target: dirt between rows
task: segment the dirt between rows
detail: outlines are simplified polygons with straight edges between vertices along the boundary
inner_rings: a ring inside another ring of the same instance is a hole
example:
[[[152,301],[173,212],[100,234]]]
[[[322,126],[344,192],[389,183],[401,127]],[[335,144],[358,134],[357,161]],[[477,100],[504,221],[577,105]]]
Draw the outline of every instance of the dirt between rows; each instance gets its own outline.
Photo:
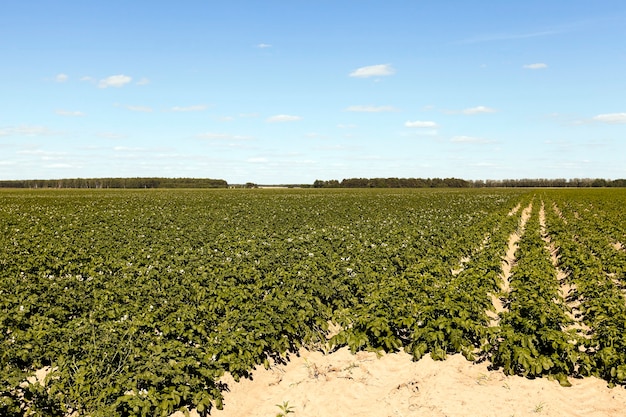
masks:
[[[506,310],[501,299],[510,292],[509,284],[511,275],[511,270],[515,264],[516,258],[516,252],[518,248],[518,244],[525,230],[526,224],[530,218],[532,211],[532,201],[527,207],[522,210],[519,224],[517,229],[509,236],[507,246],[507,251],[502,261],[501,288],[500,294],[492,294],[491,297],[495,312],[486,312],[491,319],[490,326],[494,327],[498,325],[499,321],[499,313]],[[515,215],[519,210],[520,206],[518,204],[508,215]]]
[[[282,407],[290,408],[293,417],[346,416],[462,417],[471,416],[536,416],[611,417],[623,415],[626,404],[626,390],[622,387],[608,388],[605,381],[595,378],[571,379],[572,387],[565,388],[545,378],[532,380],[516,376],[506,376],[502,371],[489,371],[487,363],[473,364],[460,355],[451,355],[444,361],[433,361],[428,355],[415,363],[405,352],[379,355],[371,352],[350,353],[347,347],[330,354],[302,350],[285,365],[277,365],[268,370],[259,367],[253,374],[253,380],[243,380],[236,384],[230,377],[223,378],[230,390],[224,394],[224,411],[215,410],[210,414],[219,417],[263,417],[280,415]],[[182,417],[182,413],[177,413],[175,417]]]

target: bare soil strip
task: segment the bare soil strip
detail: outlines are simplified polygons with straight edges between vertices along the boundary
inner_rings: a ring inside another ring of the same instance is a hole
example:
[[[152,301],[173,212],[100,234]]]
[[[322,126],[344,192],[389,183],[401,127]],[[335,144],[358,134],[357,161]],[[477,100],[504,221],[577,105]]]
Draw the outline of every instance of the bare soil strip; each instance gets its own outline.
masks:
[[[452,270],[452,275],[455,276],[456,276],[462,272],[465,268],[465,264],[467,264],[471,259],[471,258],[466,256],[462,258],[461,258],[459,262],[459,266],[455,269]]]
[[[607,276],[617,288],[626,293],[626,287],[616,278],[616,274],[614,273],[608,273]]]
[[[465,256],[459,260],[459,266],[455,269],[452,270],[452,274],[453,276],[457,276],[459,274],[465,269],[465,265],[471,261],[471,257],[467,256]],[[486,233],[480,245],[479,246],[473,253],[477,253],[482,251],[487,243],[488,243],[490,238],[491,238],[491,234],[490,233]]]
[[[556,204],[554,201],[552,206],[554,211],[559,218],[560,219],[566,224],[567,224],[567,220],[564,217],[561,210],[560,209]]]
[[[581,321],[582,313],[579,309],[580,304],[580,300],[574,300],[568,301],[568,297],[571,292],[576,290],[575,284],[568,282],[568,274],[558,267],[559,260],[558,255],[559,248],[555,245],[547,231],[544,202],[542,201],[541,207],[539,213],[539,219],[542,237],[550,254],[552,264],[556,271],[557,279],[560,285],[559,292],[561,299],[559,302],[563,303],[567,308],[567,316],[575,322],[571,325],[563,329],[565,331],[573,329],[585,336],[589,333],[590,329]]]
[[[516,214],[519,210],[521,206],[521,203],[518,203],[508,214],[508,216],[512,216]]]
[[[621,241],[617,241],[611,244],[611,245],[615,250],[620,251],[626,251],[626,246],[625,248]]]
[[[525,230],[525,227],[531,215],[532,209],[532,202],[522,211],[518,229],[509,236],[507,251],[505,257],[502,262],[501,291],[499,291],[505,295],[510,292],[509,283],[511,275],[511,270],[517,260],[515,254],[517,250],[519,242]],[[499,297],[499,294],[492,294],[491,296],[493,304],[495,308],[495,314],[492,312],[487,312],[491,320],[490,326],[497,326],[499,322],[499,313],[505,311],[504,305]]]

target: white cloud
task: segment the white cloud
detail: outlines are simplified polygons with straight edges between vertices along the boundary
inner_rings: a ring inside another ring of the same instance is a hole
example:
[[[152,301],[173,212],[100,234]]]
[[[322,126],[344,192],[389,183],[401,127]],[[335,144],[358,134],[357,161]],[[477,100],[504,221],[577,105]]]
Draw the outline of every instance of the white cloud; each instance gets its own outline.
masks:
[[[171,108],[171,111],[176,112],[188,112],[199,111],[203,111],[207,109],[207,105],[190,105],[192,106],[187,106],[183,107],[177,106]]]
[[[476,107],[465,109],[461,111],[461,113],[469,115],[485,113],[493,113],[497,111],[496,109],[491,108],[484,106],[476,106]]]
[[[350,129],[355,128],[358,126],[354,124],[338,124],[337,127],[341,129]]]
[[[126,135],[112,132],[103,132],[95,134],[97,135],[97,136],[102,138],[115,140],[122,139],[127,137]]]
[[[439,125],[435,122],[431,121],[408,121],[404,123],[405,127],[414,128],[437,128],[438,126]]]
[[[48,164],[44,166],[44,168],[57,169],[71,169],[78,168],[81,166],[79,165],[74,165],[66,163],[55,163],[53,164]]]
[[[359,105],[354,105],[346,108],[345,111],[354,112],[389,112],[396,111],[395,107],[389,106],[381,106]]]
[[[302,119],[302,117],[298,116],[280,114],[282,115],[278,115],[272,116],[266,119],[267,122],[283,122],[298,121]]]
[[[27,136],[32,136],[49,135],[54,133],[47,128],[39,126],[21,126],[17,127],[13,127],[0,129],[0,136],[10,136],[14,135]]]
[[[272,47],[272,45],[271,44],[261,43],[257,45],[257,47],[263,49]]]
[[[69,76],[63,73],[60,73],[55,76],[55,81],[59,83],[63,83],[67,81],[69,78]]]
[[[145,78],[142,78],[135,84],[140,85],[147,85],[151,82],[150,81],[149,79],[144,77]]]
[[[85,82],[91,82],[95,81],[93,77],[89,76],[84,76],[80,78],[80,81]]]
[[[594,117],[593,116],[593,120],[599,122],[613,124],[626,124],[626,112],[622,113],[617,113],[601,114]]]
[[[534,63],[532,64],[527,64],[523,66],[523,68],[528,69],[535,70],[540,69],[544,69],[548,67],[548,65],[544,63]]]
[[[55,113],[58,115],[72,117],[81,117],[86,115],[83,112],[77,111],[57,110]]]
[[[350,77],[366,78],[376,76],[386,76],[395,74],[395,69],[389,64],[381,64],[379,65],[375,65],[363,67],[357,69],[349,74]]]
[[[455,136],[451,138],[451,142],[457,143],[461,143],[480,144],[493,143],[493,141],[482,138],[467,136],[462,135],[460,136]]]
[[[247,159],[247,162],[252,163],[267,163],[268,161],[268,159],[264,157],[252,157]]]
[[[151,112],[154,110],[150,107],[146,106],[135,106],[130,105],[126,106],[126,108],[131,111],[138,112]]]
[[[146,148],[138,147],[117,146],[116,146],[112,148],[114,149],[113,150],[118,152],[133,151],[144,151],[148,150]]]
[[[67,152],[48,151],[41,149],[29,149],[17,151],[17,154],[22,155],[28,155],[35,156],[39,157],[41,161],[51,161],[64,159],[65,156],[67,156]]]
[[[98,87],[101,88],[115,87],[118,88],[124,86],[132,81],[132,77],[121,74],[117,75],[110,76],[99,81]]]

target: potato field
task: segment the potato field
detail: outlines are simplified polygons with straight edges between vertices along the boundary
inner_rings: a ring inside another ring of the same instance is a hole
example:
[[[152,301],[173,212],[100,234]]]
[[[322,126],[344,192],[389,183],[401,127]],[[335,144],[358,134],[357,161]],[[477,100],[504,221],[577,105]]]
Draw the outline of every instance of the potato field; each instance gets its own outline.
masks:
[[[222,190],[0,190],[0,415],[91,416],[167,416],[176,411],[196,409],[203,416],[222,406],[223,376],[226,372],[243,379],[258,365],[269,367],[294,355],[299,348],[406,351],[416,360],[425,355],[444,360],[447,354],[461,353],[470,361],[485,361],[511,375],[554,378],[567,387],[570,379],[595,375],[612,386],[626,383],[626,189],[288,189]],[[47,377],[41,381],[33,376],[43,370]]]

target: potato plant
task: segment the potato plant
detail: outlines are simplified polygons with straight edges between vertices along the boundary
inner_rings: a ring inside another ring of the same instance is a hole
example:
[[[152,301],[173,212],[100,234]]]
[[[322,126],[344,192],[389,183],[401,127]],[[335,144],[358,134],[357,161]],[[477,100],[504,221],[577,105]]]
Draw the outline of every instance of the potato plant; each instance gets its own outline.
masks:
[[[625,383],[623,324],[624,293],[615,282],[624,282],[622,255],[612,257],[603,251],[619,251],[607,243],[626,241],[616,198],[623,203],[626,193],[619,190],[565,193],[561,191],[507,190],[425,190],[310,189],[287,190],[0,190],[0,416],[34,415],[149,416],[196,408],[202,416],[223,405],[221,377],[228,371],[236,379],[249,377],[254,368],[284,361],[303,347],[333,349],[408,351],[416,360],[426,354],[440,360],[452,353],[462,353],[469,359],[484,358],[514,374],[565,377],[580,374],[597,374],[613,384]],[[584,309],[584,321],[595,331],[590,338],[578,342],[587,349],[572,356],[568,337],[560,328],[568,322],[552,305],[555,276],[533,228],[522,241],[507,311],[496,328],[490,326],[491,295],[497,293],[508,236],[517,228],[519,214],[508,215],[512,208],[533,200],[559,205],[568,220],[578,211],[583,227],[549,212],[548,230],[561,249],[560,265],[571,273]],[[50,369],[44,382],[26,382],[40,369]],[[339,326],[339,332],[327,341],[329,322]],[[592,204],[599,209],[598,219],[584,210]],[[589,251],[588,246],[603,244],[606,248]]]

